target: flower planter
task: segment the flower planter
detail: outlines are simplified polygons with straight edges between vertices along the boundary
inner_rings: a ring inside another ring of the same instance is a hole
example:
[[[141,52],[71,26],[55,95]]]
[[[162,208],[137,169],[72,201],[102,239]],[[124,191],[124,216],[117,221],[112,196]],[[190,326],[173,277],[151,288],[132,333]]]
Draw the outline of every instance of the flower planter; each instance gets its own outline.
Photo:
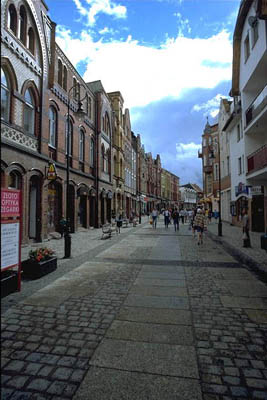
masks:
[[[50,258],[50,259],[38,262],[34,260],[30,259],[27,260],[22,262],[23,277],[29,279],[38,279],[45,275],[50,273],[57,269],[57,258],[55,257]]]
[[[1,272],[1,298],[5,297],[12,293],[16,292],[18,287],[18,276],[17,272],[10,270],[5,271]]]

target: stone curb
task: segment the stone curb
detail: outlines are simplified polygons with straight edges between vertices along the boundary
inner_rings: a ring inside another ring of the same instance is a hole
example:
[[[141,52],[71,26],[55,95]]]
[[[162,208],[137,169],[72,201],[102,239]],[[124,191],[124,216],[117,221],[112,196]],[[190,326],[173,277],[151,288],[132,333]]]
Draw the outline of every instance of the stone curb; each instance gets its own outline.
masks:
[[[207,231],[207,235],[215,242],[221,244],[225,250],[239,262],[243,264],[249,268],[249,269],[254,271],[260,278],[262,280],[266,283],[267,283],[267,273],[258,262],[251,257],[245,254],[240,250],[235,247],[221,237],[220,238],[215,234],[209,231]]]

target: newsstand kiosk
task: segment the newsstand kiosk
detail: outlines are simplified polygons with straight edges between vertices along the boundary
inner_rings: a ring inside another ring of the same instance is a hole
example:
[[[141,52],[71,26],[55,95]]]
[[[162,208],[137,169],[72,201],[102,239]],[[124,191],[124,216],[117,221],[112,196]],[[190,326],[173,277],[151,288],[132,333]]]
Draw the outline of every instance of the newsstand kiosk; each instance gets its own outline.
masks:
[[[13,292],[21,290],[21,230],[22,220],[21,209],[22,211],[21,202],[21,190],[7,189],[1,188],[1,298],[2,298]]]

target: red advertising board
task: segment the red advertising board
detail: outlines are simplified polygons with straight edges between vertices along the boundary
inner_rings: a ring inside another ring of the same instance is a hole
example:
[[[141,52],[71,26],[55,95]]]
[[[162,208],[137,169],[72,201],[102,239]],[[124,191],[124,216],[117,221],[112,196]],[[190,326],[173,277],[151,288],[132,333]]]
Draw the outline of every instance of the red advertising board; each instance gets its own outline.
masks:
[[[20,196],[20,190],[1,189],[1,219],[7,217],[13,217],[18,216],[18,218],[21,214],[21,212],[20,205],[21,207]]]
[[[21,216],[22,218],[21,209],[22,211],[21,202],[21,191],[14,189],[5,189],[1,188],[1,271],[17,267],[18,277],[18,290],[20,290],[21,282]]]

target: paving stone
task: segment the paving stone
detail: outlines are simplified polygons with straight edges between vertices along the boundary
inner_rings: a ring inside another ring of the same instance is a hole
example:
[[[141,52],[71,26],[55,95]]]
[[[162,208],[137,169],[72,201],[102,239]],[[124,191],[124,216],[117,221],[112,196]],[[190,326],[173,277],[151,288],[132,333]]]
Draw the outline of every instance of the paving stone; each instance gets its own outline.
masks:
[[[243,369],[243,373],[245,377],[249,377],[262,378],[262,375],[260,371],[256,369]]]
[[[21,389],[29,379],[29,377],[27,376],[17,376],[15,377],[14,377],[8,381],[8,385],[16,388]]]
[[[214,393],[219,395],[224,394],[226,394],[228,390],[227,386],[222,385],[208,384],[202,384],[202,390],[205,392],[209,392]]]
[[[223,380],[226,384],[233,385],[239,385],[240,383],[240,378],[236,377],[229,376],[225,376],[224,375]]]
[[[264,391],[253,391],[253,399],[256,399],[267,400],[267,395],[266,391],[262,392]]]
[[[202,400],[201,390],[197,380],[179,378],[167,376],[162,376],[140,373],[93,367],[88,372],[81,385],[72,400],[85,400],[83,399],[94,400],[109,399],[111,392],[113,398],[117,400],[129,399],[148,400],[146,399],[161,400],[177,400],[177,393],[179,393],[179,398],[186,400]]]
[[[71,375],[73,371],[73,370],[69,368],[60,367],[56,369],[52,376],[53,378],[58,379],[64,380],[68,380]]]
[[[267,392],[267,380],[261,379],[246,378],[246,382],[248,386],[260,389],[265,389]]]
[[[198,372],[195,352],[193,346],[186,346],[174,345],[124,341],[108,339],[104,339],[96,350],[90,363],[91,365],[109,368],[113,367],[119,369],[133,370],[143,372],[164,374],[165,375],[198,378]]]
[[[49,386],[51,382],[45,379],[39,378],[33,380],[27,385],[27,389],[39,390],[37,391],[42,392],[46,391]]]
[[[231,394],[234,396],[239,397],[247,397],[248,393],[246,388],[244,387],[238,387],[240,386],[232,387],[234,386],[230,387]]]
[[[171,325],[149,324],[115,320],[112,324],[107,333],[105,337],[116,339],[130,340],[141,341],[139,342],[146,341],[152,343],[165,343],[174,344],[193,345],[193,336],[192,331],[190,326],[175,325]]]
[[[45,377],[48,377],[54,369],[54,367],[50,366],[43,366],[43,368],[42,368],[38,371],[38,375]]]
[[[63,392],[66,385],[66,383],[64,382],[58,381],[54,381],[50,386],[47,391],[48,393],[52,394],[61,395]]]
[[[6,371],[13,371],[18,373],[20,372],[24,369],[25,363],[26,362],[21,361],[14,360],[10,361],[6,366]]]

